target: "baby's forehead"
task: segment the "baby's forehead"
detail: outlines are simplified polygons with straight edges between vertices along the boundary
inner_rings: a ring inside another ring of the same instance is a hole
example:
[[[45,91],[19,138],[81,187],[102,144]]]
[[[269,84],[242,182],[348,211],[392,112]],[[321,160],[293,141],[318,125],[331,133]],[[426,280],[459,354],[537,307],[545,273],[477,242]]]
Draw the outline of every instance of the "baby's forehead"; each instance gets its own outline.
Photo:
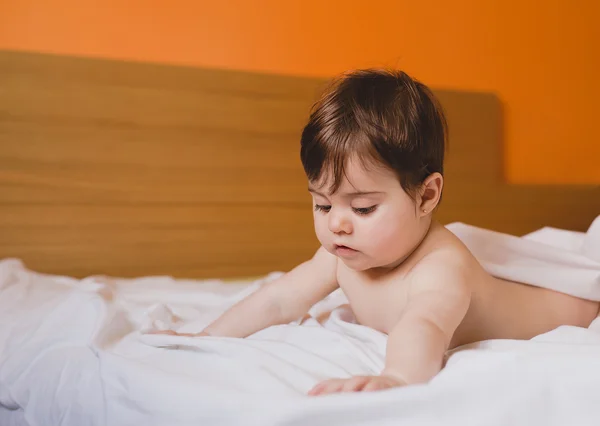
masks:
[[[329,197],[334,196],[361,196],[385,194],[395,189],[399,186],[394,177],[390,178],[378,178],[373,176],[350,174],[346,174],[338,187],[334,189],[333,181],[332,177],[322,179],[317,182],[309,182],[308,191]]]
[[[344,169],[339,186],[335,192],[345,193],[354,192],[362,192],[385,191],[398,185],[398,180],[395,174],[388,169],[372,167],[367,168],[359,164],[353,162],[349,162]],[[324,172],[318,182],[312,182],[311,188],[317,187],[323,190],[328,190],[334,186],[334,175],[330,172]]]

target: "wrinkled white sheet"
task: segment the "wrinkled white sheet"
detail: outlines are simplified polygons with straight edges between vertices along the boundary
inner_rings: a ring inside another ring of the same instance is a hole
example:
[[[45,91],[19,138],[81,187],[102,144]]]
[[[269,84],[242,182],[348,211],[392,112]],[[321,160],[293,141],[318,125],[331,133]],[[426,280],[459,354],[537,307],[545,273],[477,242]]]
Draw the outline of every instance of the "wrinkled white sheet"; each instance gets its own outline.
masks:
[[[592,224],[586,233],[573,232],[549,228],[544,228],[522,238],[479,228],[460,223],[454,223],[447,226],[452,232],[460,238],[488,272],[493,275],[505,279],[547,288],[590,300],[600,301],[600,215]]]
[[[216,338],[190,338],[142,334],[142,330],[155,326],[176,328],[181,331],[199,330],[237,300],[255,290],[262,282],[223,283],[217,280],[197,282],[155,276],[126,281],[97,276],[81,280],[35,273],[13,258],[0,261],[0,425],[61,426],[108,425],[370,425],[510,425],[595,425],[600,424],[600,318],[587,329],[563,327],[529,341],[496,340],[478,343],[451,353],[446,368],[429,384],[373,393],[336,395],[312,398],[304,395],[316,382],[329,377],[345,377],[355,374],[377,374],[383,366],[386,336],[355,323],[339,291],[314,307],[307,321],[268,328],[246,339]],[[584,247],[594,247],[596,234],[574,233],[546,228],[527,237],[529,242],[556,248],[568,256],[577,255],[570,279],[563,283],[565,292],[574,287],[595,297],[600,276],[600,259],[583,252]],[[592,262],[579,269],[582,255]]]

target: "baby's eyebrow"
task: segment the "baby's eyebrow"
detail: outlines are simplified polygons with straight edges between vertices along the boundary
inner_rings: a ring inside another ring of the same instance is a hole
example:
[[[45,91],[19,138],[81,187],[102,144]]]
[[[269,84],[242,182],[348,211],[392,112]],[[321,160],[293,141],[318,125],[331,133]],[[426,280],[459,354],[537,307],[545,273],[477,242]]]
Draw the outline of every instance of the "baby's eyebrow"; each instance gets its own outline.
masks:
[[[361,196],[383,194],[383,192],[379,191],[356,191],[352,192],[342,193],[341,196],[349,198]],[[326,195],[310,187],[309,186],[308,191],[324,197],[328,197]]]
[[[356,192],[352,192],[344,193],[343,196],[354,197],[358,196],[373,195],[383,194],[385,192],[377,191],[354,191]]]

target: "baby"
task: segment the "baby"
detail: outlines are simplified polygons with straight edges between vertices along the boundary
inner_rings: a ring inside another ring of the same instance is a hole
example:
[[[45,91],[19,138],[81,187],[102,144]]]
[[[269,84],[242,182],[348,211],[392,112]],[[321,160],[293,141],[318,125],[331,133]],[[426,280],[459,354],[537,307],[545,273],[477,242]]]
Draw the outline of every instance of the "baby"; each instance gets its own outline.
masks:
[[[313,257],[235,305],[197,335],[244,337],[275,324],[285,324],[304,316],[313,305],[338,288],[342,289],[358,322],[388,335],[385,366],[380,375],[326,380],[309,391],[311,395],[353,391],[369,391],[427,382],[441,370],[445,352],[460,345],[488,339],[528,339],[562,325],[587,327],[598,314],[598,304],[546,289],[503,280],[490,276],[458,238],[431,217],[440,202],[444,183],[443,166],[447,131],[443,112],[430,90],[404,73],[397,71],[363,70],[347,74],[336,80],[315,105],[301,137],[301,158],[308,180],[308,189],[313,199],[315,232],[321,246]]]

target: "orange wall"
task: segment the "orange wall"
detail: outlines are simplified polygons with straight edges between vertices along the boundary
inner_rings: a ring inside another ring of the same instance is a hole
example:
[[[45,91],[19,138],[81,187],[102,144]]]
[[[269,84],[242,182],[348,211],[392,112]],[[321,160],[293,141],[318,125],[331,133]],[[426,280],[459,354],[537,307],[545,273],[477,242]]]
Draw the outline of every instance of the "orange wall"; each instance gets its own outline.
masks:
[[[0,48],[37,51],[303,75],[328,76],[349,68],[384,65],[401,67],[431,86],[496,93],[505,105],[506,171],[510,181],[520,183],[600,183],[600,142],[597,116],[600,99],[599,32],[597,24],[600,8],[598,0],[572,2],[507,0],[438,0],[423,2],[411,0],[352,1],[296,0],[236,0],[222,1],[174,0],[161,2],[154,0],[0,0]]]

